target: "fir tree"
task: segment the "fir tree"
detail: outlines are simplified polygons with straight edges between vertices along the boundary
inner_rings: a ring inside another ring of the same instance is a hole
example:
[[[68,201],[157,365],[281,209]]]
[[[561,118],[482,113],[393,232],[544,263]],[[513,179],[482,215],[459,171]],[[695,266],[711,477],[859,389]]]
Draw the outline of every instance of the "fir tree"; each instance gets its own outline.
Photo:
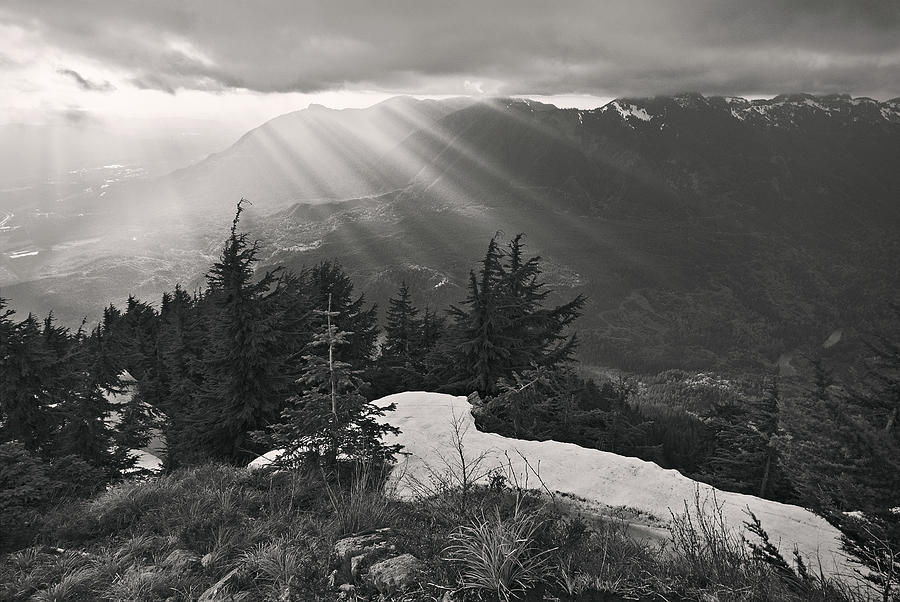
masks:
[[[166,469],[172,469],[182,464],[197,461],[203,457],[202,438],[196,429],[203,412],[199,397],[203,382],[203,351],[206,340],[204,324],[200,317],[200,297],[192,297],[178,285],[173,293],[164,295],[159,317],[160,322],[158,345],[161,351],[163,368],[168,376],[168,386],[158,408],[162,415],[162,429],[167,442]]]
[[[408,287],[405,282],[400,287],[397,297],[389,298],[385,329],[385,338],[375,369],[375,376],[371,380],[378,396],[409,389],[422,380],[421,374],[425,349],[423,342],[423,322],[419,317],[419,311],[412,304]]]
[[[785,483],[781,474],[777,441],[780,431],[780,393],[777,380],[773,379],[765,388],[763,394],[746,399],[743,404],[725,403],[716,404],[713,422],[717,432],[715,450],[707,460],[704,471],[717,485],[757,495],[761,497],[772,496],[773,483],[782,486],[781,499],[783,498]]]
[[[450,384],[457,389],[473,389],[484,395],[493,395],[499,392],[498,384],[501,378],[512,378],[513,374],[535,368],[554,368],[570,360],[576,345],[575,337],[565,335],[565,329],[577,318],[586,298],[579,295],[567,303],[550,308],[543,307],[550,292],[539,279],[541,272],[539,257],[525,258],[521,233],[511,241],[505,251],[499,247],[496,235],[490,242],[478,275],[470,272],[468,297],[458,306],[451,306],[450,314],[454,324],[453,360],[461,369]]]
[[[790,391],[785,415],[786,433],[779,441],[779,453],[786,459],[783,463],[804,505],[826,514],[836,511],[855,511],[900,506],[900,447],[893,433],[884,431],[884,415],[867,403],[860,403],[862,396],[855,391],[860,387],[847,385],[843,379],[831,375],[820,360],[813,360],[811,368],[811,381]]]
[[[329,302],[328,310],[316,312],[324,321],[323,327],[314,336],[303,358],[302,375],[296,384],[298,391],[288,401],[288,406],[282,413],[281,422],[271,428],[269,439],[285,451],[281,462],[298,463],[313,459],[327,466],[333,466],[339,459],[388,461],[398,449],[394,446],[385,446],[381,440],[385,434],[399,431],[377,420],[388,408],[381,408],[366,401],[363,391],[365,384],[350,364],[336,359],[340,350],[350,344],[353,334],[340,330],[333,321],[340,313],[332,310]]]
[[[506,325],[501,309],[501,294],[500,287],[502,280],[501,251],[495,236],[490,242],[485,256],[481,263],[480,275],[470,272],[469,279],[469,292],[461,307],[451,306],[450,315],[454,322],[454,337],[458,342],[454,350],[462,372],[457,372],[455,380],[448,384],[462,389],[470,388],[484,395],[498,393],[497,383],[504,372],[511,342],[503,331]]]
[[[446,318],[426,306],[423,312],[421,327],[421,337],[419,342],[421,350],[426,354],[435,350],[446,334],[447,328]]]
[[[866,342],[868,348],[873,356],[868,360],[867,380],[867,387],[857,394],[857,403],[872,409],[883,419],[883,430],[886,434],[891,435],[900,431],[897,427],[898,417],[900,410],[900,343],[882,335]],[[895,310],[900,314],[900,309]]]
[[[392,297],[388,300],[387,320],[385,331],[386,336],[382,351],[384,355],[402,358],[408,360],[411,353],[415,351],[421,336],[422,323],[418,316],[420,312],[412,304],[407,284],[403,281],[396,298]]]
[[[882,602],[889,602],[897,599],[897,593],[900,588],[900,514],[896,510],[884,508],[865,512],[833,512],[826,515],[826,519],[841,532],[841,547],[849,556],[850,562],[860,567],[856,571],[859,578],[871,588]]]
[[[208,290],[206,297],[204,318],[210,326],[203,362],[203,387],[199,395],[196,433],[203,437],[205,450],[214,458],[240,463],[251,457],[258,449],[247,436],[248,432],[264,428],[280,415],[288,380],[281,347],[283,343],[279,319],[272,296],[278,274],[267,271],[259,280],[254,280],[254,267],[258,260],[259,242],[248,242],[248,235],[237,231],[244,200],[238,204],[229,236],[220,257],[207,274]]]
[[[347,333],[347,341],[336,352],[336,359],[348,363],[358,370],[364,370],[369,367],[375,356],[376,341],[378,336],[377,319],[377,308],[374,304],[367,307],[364,293],[354,297],[353,282],[338,263],[326,261],[310,269],[303,271],[300,276],[300,284],[308,296],[308,308],[319,308],[328,306],[330,299],[333,322],[339,329]],[[309,315],[308,327],[311,332],[320,332],[324,326],[325,318],[320,310]]]
[[[28,450],[37,451],[48,445],[52,440],[57,420],[55,408],[65,395],[58,355],[48,348],[38,321],[31,314],[23,322],[15,323],[12,319],[14,312],[6,308],[6,300],[0,297],[0,441],[18,441]]]
[[[118,375],[110,376],[104,368],[99,336],[87,337],[81,327],[71,339],[71,346],[65,361],[71,366],[68,373],[67,396],[59,408],[63,421],[55,441],[54,450],[56,456],[77,456],[93,467],[103,470],[110,479],[114,478],[131,463],[127,453],[129,448],[117,444],[117,433],[112,424],[113,408],[106,394],[111,391],[122,390]]]

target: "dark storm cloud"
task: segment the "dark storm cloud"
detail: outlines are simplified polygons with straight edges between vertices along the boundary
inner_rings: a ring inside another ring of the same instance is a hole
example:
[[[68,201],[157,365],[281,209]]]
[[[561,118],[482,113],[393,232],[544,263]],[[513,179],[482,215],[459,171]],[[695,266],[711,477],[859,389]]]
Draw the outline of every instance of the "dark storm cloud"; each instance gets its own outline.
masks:
[[[115,90],[115,87],[110,82],[106,81],[99,83],[89,80],[76,71],[71,69],[57,69],[58,73],[69,77],[75,81],[78,85],[81,88],[88,91],[94,91],[107,92]]]
[[[421,0],[304,2],[281,0],[254,3],[213,0],[144,2],[115,0],[90,2],[9,0],[4,18],[37,33],[49,44],[128,70],[136,85],[169,91],[181,88],[220,90],[241,87],[262,91],[318,91],[343,87],[395,89],[413,92],[462,93],[465,80],[485,82],[485,87],[505,94],[647,94],[687,90],[710,92],[844,91],[895,97],[900,86],[900,4],[894,0],[639,0],[543,2],[516,0],[481,2],[430,2]]]

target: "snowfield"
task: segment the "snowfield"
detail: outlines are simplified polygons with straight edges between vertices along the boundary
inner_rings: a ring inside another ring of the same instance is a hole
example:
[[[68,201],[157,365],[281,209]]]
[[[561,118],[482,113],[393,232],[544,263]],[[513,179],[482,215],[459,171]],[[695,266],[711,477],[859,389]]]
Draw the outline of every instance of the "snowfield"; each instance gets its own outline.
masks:
[[[698,489],[701,500],[715,498],[722,507],[724,516],[737,533],[742,533],[747,507],[756,515],[785,558],[790,562],[795,545],[812,568],[819,562],[826,573],[847,575],[849,567],[839,545],[839,532],[820,517],[802,508],[742,494],[718,490],[647,461],[554,441],[525,441],[477,431],[474,423],[471,404],[463,397],[423,392],[406,392],[385,397],[374,402],[382,407],[395,403],[396,409],[383,418],[401,430],[399,436],[388,436],[386,443],[400,443],[408,455],[394,471],[398,496],[412,496],[415,481],[428,483],[431,470],[442,472],[454,452],[453,420],[458,422],[464,434],[462,438],[466,457],[472,459],[486,451],[485,468],[508,469],[510,460],[517,475],[529,474],[528,487],[541,488],[541,481],[549,490],[584,498],[587,509],[604,514],[636,516],[646,524],[663,527],[671,521],[670,509],[677,514],[683,512],[685,500],[692,504]]]

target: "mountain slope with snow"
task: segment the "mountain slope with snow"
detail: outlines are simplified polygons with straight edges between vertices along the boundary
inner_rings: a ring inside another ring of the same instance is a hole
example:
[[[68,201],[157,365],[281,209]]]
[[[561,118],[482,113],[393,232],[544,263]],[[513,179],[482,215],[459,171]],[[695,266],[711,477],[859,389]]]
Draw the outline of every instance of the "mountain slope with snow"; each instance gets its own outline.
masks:
[[[736,532],[742,532],[747,507],[756,515],[785,558],[791,558],[795,545],[806,559],[815,563],[818,557],[824,570],[836,574],[845,574],[848,567],[839,547],[839,532],[820,517],[802,508],[742,494],[722,491],[683,476],[675,470],[666,470],[653,463],[566,443],[551,441],[525,441],[477,431],[471,412],[472,406],[465,398],[436,393],[406,392],[386,397],[374,402],[383,407],[394,403],[396,407],[383,418],[401,430],[400,434],[387,440],[387,444],[400,443],[408,455],[395,472],[398,495],[412,495],[415,482],[429,482],[429,469],[441,472],[446,468],[443,458],[451,458],[455,452],[453,422],[458,421],[467,458],[474,459],[483,452],[487,454],[484,467],[505,468],[510,460],[518,475],[534,469],[539,475],[540,480],[549,490],[584,498],[592,507],[629,508],[651,516],[665,524],[671,519],[670,510],[676,514],[683,511],[685,501],[691,503],[698,490],[701,500],[714,498],[721,504],[724,516]],[[539,487],[538,480],[532,471],[530,483]]]

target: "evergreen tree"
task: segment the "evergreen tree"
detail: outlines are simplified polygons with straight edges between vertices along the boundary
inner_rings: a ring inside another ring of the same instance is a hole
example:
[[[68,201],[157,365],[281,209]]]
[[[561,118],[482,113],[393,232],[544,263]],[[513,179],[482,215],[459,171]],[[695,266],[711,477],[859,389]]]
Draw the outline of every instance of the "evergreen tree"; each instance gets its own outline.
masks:
[[[248,242],[248,235],[237,231],[244,200],[238,204],[229,236],[220,257],[207,274],[208,290],[206,297],[204,318],[210,326],[203,362],[203,386],[200,392],[195,432],[204,438],[203,446],[211,457],[238,463],[244,462],[260,449],[246,436],[248,432],[264,428],[280,415],[289,380],[282,350],[283,341],[277,305],[273,299],[277,277],[276,272],[266,272],[259,280],[254,280],[254,267],[258,260],[259,242]]]
[[[387,321],[385,331],[386,337],[382,349],[383,355],[398,357],[408,361],[411,353],[415,351],[421,336],[422,323],[418,316],[420,312],[412,304],[407,284],[403,281],[396,298],[390,298],[387,313]]]
[[[303,271],[300,276],[300,285],[306,291],[309,308],[319,308],[328,306],[330,298],[333,323],[340,330],[347,333],[347,341],[337,351],[336,359],[350,364],[354,369],[363,370],[368,368],[374,359],[378,334],[377,321],[377,308],[374,304],[366,308],[365,294],[360,294],[354,298],[353,282],[338,263],[326,261],[314,267]],[[320,332],[325,325],[325,318],[320,310],[309,315],[308,327],[311,332]]]
[[[570,360],[576,345],[575,336],[565,336],[565,330],[577,317],[586,300],[581,294],[567,303],[550,308],[543,307],[550,292],[540,280],[540,257],[525,258],[521,233],[511,241],[506,250],[501,249],[496,236],[490,241],[478,275],[470,272],[468,297],[458,306],[451,306],[450,315],[453,321],[452,364],[460,368],[451,380],[450,386],[458,390],[474,389],[483,395],[493,395],[499,392],[498,384],[501,378],[511,378],[516,373],[535,368],[554,368]]]
[[[580,295],[568,303],[549,309],[543,308],[550,291],[537,279],[541,276],[540,257],[524,258],[524,234],[519,234],[509,244],[505,256],[502,293],[504,297],[503,309],[509,324],[508,329],[515,334],[510,361],[510,372],[520,371],[533,367],[545,367],[552,368],[570,359],[575,347],[575,336],[568,337],[563,334],[564,329],[576,319],[586,299]]]
[[[196,429],[204,410],[200,405],[200,394],[203,384],[203,350],[207,339],[200,307],[202,297],[192,297],[177,285],[173,293],[164,295],[159,316],[160,322],[158,340],[163,368],[168,376],[168,386],[157,410],[161,413],[162,431],[167,443],[165,464],[167,469],[173,469],[182,464],[198,461],[205,456],[202,444],[202,438]]]
[[[398,296],[389,298],[384,341],[381,348],[381,354],[376,364],[372,381],[377,396],[393,393],[411,388],[422,380],[421,374],[425,352],[423,322],[419,317],[419,311],[412,304],[408,287],[404,281],[399,289]]]
[[[432,352],[439,344],[446,334],[447,328],[446,318],[426,306],[423,312],[421,327],[421,337],[419,342],[421,350],[426,354]]]
[[[802,383],[790,391],[785,416],[786,435],[779,439],[779,453],[786,459],[783,463],[804,505],[826,514],[835,511],[855,511],[900,506],[900,446],[893,434],[884,430],[884,414],[861,400],[857,385],[851,386],[828,372],[820,360],[814,360],[809,368],[811,382]]]
[[[872,352],[872,356],[869,360],[866,381],[868,386],[857,394],[857,403],[873,410],[883,421],[883,431],[889,435],[900,432],[900,428],[896,428],[900,411],[900,343],[882,335],[867,342],[867,347]]]
[[[55,441],[54,450],[56,456],[77,456],[93,467],[104,471],[108,478],[115,478],[121,470],[128,467],[131,462],[127,454],[129,448],[118,444],[116,431],[113,426],[113,408],[106,393],[122,389],[118,374],[111,375],[105,370],[99,336],[88,337],[81,328],[71,339],[71,347],[65,359],[71,367],[68,373],[67,394],[59,409],[63,419],[60,429]]]
[[[328,466],[334,466],[338,459],[388,461],[399,448],[385,445],[380,441],[385,434],[399,431],[377,420],[388,408],[381,408],[367,401],[363,393],[365,384],[349,363],[336,359],[341,349],[351,344],[352,334],[341,330],[332,321],[339,317],[339,312],[332,310],[329,302],[328,310],[316,312],[325,324],[309,344],[303,359],[302,375],[297,382],[297,393],[288,399],[288,407],[282,412],[281,421],[270,429],[269,440],[284,450],[282,462],[299,463],[313,459]]]
[[[23,322],[15,323],[12,319],[14,312],[6,308],[6,300],[0,297],[0,441],[19,441],[28,451],[39,451],[51,442],[56,428],[55,408],[63,397],[62,367],[55,352],[48,349],[38,321],[31,314]]]
[[[841,532],[841,547],[849,556],[850,562],[860,567],[856,571],[861,580],[871,588],[882,602],[897,600],[897,593],[900,588],[900,513],[894,509],[883,508],[864,512],[856,511],[852,513],[842,512],[830,512],[824,517]]]
[[[779,461],[778,439],[780,431],[780,393],[777,380],[773,379],[765,388],[763,394],[746,399],[743,404],[723,403],[716,404],[712,421],[716,432],[716,445],[703,470],[706,476],[719,486],[764,497],[773,497],[773,484],[780,488],[776,497],[783,499],[787,492]]]
[[[496,237],[491,239],[485,257],[481,263],[480,275],[470,272],[468,297],[462,302],[463,308],[451,305],[450,314],[454,322],[455,337],[458,341],[455,351],[459,362],[458,367],[462,369],[448,385],[464,389],[469,387],[483,395],[497,393],[497,383],[504,372],[510,341],[504,337],[503,329],[505,325],[501,311],[500,284],[502,280],[501,253]]]

